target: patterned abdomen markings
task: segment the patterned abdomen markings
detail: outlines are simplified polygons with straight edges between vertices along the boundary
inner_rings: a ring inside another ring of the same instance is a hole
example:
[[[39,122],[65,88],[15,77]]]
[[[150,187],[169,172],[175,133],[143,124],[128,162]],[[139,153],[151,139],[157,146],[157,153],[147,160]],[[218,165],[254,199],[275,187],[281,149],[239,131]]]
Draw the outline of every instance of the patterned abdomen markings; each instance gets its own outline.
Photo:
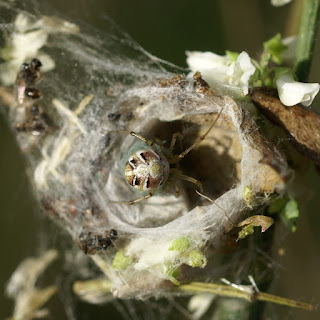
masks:
[[[141,149],[132,154],[126,164],[125,169],[125,176],[128,183],[138,191],[146,192],[150,192],[154,191],[163,185],[166,181],[168,177],[170,169],[169,164],[165,157],[161,153],[151,149]]]

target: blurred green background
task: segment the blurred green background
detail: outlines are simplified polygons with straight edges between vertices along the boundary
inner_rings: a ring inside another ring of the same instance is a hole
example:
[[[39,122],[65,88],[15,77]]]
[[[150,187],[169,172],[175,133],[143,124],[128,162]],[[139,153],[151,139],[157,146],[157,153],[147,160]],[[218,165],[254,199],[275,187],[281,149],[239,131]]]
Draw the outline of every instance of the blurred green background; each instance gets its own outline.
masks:
[[[299,21],[296,12],[299,0],[294,1],[289,5],[279,8],[272,7],[269,0],[209,0],[195,1],[181,0],[171,1],[139,0],[135,1],[123,0],[68,0],[56,0],[33,2],[35,6],[41,5],[49,15],[60,13],[67,17],[73,17],[95,27],[102,32],[106,26],[105,17],[109,16],[128,34],[152,54],[186,68],[185,57],[185,50],[212,51],[222,55],[225,49],[236,51],[246,50],[253,58],[261,52],[262,42],[279,32],[286,36],[293,34]],[[70,240],[66,240],[57,227],[40,215],[25,173],[25,162],[17,147],[13,134],[9,129],[5,119],[0,112],[0,148],[1,152],[0,163],[0,238],[1,252],[0,275],[0,320],[11,315],[13,303],[3,295],[5,285],[11,274],[24,258],[38,254],[42,247],[51,246],[71,246]],[[283,233],[278,236],[275,251],[280,247],[286,249],[283,256],[276,256],[270,262],[270,267],[277,266],[277,271],[270,292],[279,295],[315,303],[320,303],[320,233],[318,229],[320,225],[320,217],[319,213],[320,203],[319,185],[320,176],[311,172],[306,173],[305,188],[310,190],[310,198],[298,222],[298,229],[295,234]],[[78,303],[77,319],[122,319],[119,312],[111,305],[99,307]],[[272,319],[319,319],[319,312],[312,313],[275,306],[268,306],[271,310]],[[59,294],[50,304],[53,310],[52,319],[67,319],[62,301],[66,299]],[[310,81],[320,82],[320,47],[318,43],[316,48]],[[132,306],[126,303],[122,305],[130,319],[140,319],[127,310]],[[312,107],[319,110],[319,97]],[[69,318],[73,319],[70,311]]]

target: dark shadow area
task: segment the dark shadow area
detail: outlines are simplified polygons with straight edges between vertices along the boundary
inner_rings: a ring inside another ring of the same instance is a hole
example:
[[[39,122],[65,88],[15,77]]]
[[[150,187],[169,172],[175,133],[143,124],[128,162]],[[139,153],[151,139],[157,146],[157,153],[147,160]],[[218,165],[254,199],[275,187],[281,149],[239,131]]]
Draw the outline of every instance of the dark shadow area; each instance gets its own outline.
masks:
[[[231,145],[226,145],[213,137],[214,133],[210,132],[205,140],[187,154],[181,161],[176,164],[172,165],[172,168],[178,168],[182,174],[197,180],[202,184],[204,194],[212,199],[216,199],[224,193],[231,189],[238,181],[236,165],[238,165],[238,161],[232,158],[228,153]],[[177,132],[181,134],[177,139],[175,146],[173,150],[173,155],[178,155],[192,145],[205,130],[199,125],[181,120],[170,122],[160,122],[154,125],[148,135],[148,139],[150,136],[166,142],[164,142],[164,148],[169,148],[173,135]],[[199,190],[198,186],[191,182],[182,180],[178,178],[174,178],[174,183],[177,183],[180,193],[186,195],[191,209],[208,201],[199,196],[195,191]],[[219,152],[214,148],[219,145]],[[206,139],[211,143],[208,146],[207,142]],[[173,187],[171,191],[174,192]]]

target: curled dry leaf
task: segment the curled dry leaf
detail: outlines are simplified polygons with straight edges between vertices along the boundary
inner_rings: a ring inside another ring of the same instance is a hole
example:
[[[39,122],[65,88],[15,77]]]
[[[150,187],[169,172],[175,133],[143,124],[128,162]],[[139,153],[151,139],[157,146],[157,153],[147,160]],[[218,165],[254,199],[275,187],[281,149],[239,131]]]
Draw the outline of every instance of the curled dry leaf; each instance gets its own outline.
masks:
[[[263,233],[264,232],[271,227],[274,222],[274,220],[270,217],[262,215],[256,215],[249,217],[238,224],[237,227],[241,227],[241,229],[238,234],[238,238],[237,241],[241,239],[243,239],[254,232],[254,227],[261,227],[261,232]]]
[[[309,158],[318,165],[320,165],[320,116],[297,105],[288,107],[281,103],[281,102],[273,91],[263,88],[256,88],[251,93],[251,98],[253,102],[262,112],[266,117],[276,124],[282,127],[286,131],[290,138],[289,140],[299,153]]]
[[[261,232],[265,232],[266,230],[270,228],[274,221],[271,217],[266,216],[262,215],[256,215],[249,217],[238,224],[238,227],[243,227],[249,225],[251,225],[255,227],[260,226],[261,226]]]

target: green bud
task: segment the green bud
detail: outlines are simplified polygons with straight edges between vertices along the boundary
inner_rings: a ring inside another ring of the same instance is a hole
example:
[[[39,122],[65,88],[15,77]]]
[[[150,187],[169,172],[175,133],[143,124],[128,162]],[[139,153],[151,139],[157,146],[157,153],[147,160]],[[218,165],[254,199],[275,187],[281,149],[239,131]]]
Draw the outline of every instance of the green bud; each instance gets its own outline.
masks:
[[[281,64],[282,62],[282,56],[284,52],[288,47],[282,43],[281,35],[279,33],[274,36],[274,37],[263,43],[264,49],[264,53],[262,54],[270,54],[271,60],[277,64]]]
[[[172,251],[177,251],[181,253],[182,253],[187,250],[190,246],[190,238],[188,237],[180,237],[182,238],[178,238],[172,241],[170,248],[167,250]]]
[[[207,260],[205,256],[201,251],[197,250],[191,250],[186,258],[185,264],[186,264],[194,268],[194,267],[198,267],[203,268],[206,266],[207,262]]]
[[[112,267],[117,270],[123,270],[127,268],[130,264],[131,262],[131,258],[125,255],[123,250],[118,250],[114,258],[112,263]]]
[[[242,195],[243,200],[245,201],[248,206],[250,206],[254,199],[254,192],[252,188],[253,187],[247,186],[245,187],[244,187]]]
[[[296,221],[299,216],[299,209],[297,201],[293,199],[291,199],[287,201],[285,205],[281,211],[280,215],[284,224],[292,231],[290,232],[295,232],[297,227],[296,225]]]

